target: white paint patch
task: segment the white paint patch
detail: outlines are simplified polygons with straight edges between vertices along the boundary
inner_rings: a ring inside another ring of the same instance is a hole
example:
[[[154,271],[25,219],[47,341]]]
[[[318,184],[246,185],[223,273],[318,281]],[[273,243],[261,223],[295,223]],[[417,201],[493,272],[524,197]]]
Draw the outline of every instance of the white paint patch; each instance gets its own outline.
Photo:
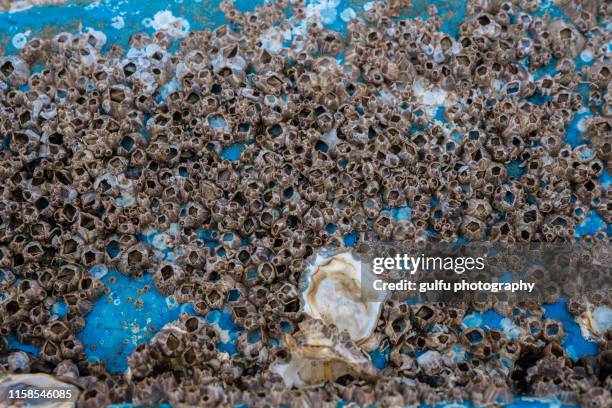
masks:
[[[157,233],[153,236],[152,241],[152,246],[157,249],[162,250],[166,249],[169,245],[171,241],[171,237],[168,234],[164,233]]]
[[[177,302],[173,295],[171,295],[167,297],[166,296],[165,301],[166,305],[171,309],[175,307],[177,304]]]
[[[99,7],[100,3],[100,1],[96,1],[90,4],[85,7],[85,10],[93,10],[91,9],[95,8]]]
[[[518,338],[522,335],[524,334],[523,329],[514,323],[511,319],[507,318],[503,318],[500,323],[503,330],[508,336],[509,338],[514,339]]]
[[[125,192],[123,192],[116,200],[117,205],[118,205],[125,208],[127,207],[131,207],[136,204],[136,202],[135,198],[132,194]]]
[[[9,12],[10,14],[27,10],[33,7],[33,6],[30,2],[23,0],[17,0],[17,1],[10,3],[10,8]]]
[[[340,3],[340,0],[320,0],[320,1],[307,4],[306,9],[306,15],[308,20],[311,17],[318,17],[322,23],[327,24],[333,24],[337,17],[338,13],[337,8]]]
[[[177,223],[172,223],[168,229],[166,231],[167,233],[176,238],[178,234],[181,230],[180,225]]]
[[[337,136],[337,131],[335,127],[328,132],[322,135],[322,139],[328,146],[331,149],[335,148],[335,147],[340,141],[340,140]]]
[[[346,8],[341,12],[340,17],[344,22],[348,22],[357,17],[357,15],[355,11],[351,8]]]
[[[600,306],[595,309],[593,313],[593,325],[595,330],[600,333],[604,333],[612,328],[612,309],[606,306]]]
[[[174,79],[173,79],[167,83],[160,88],[160,95],[161,95],[163,99],[165,99],[171,94],[175,92],[179,89],[179,84],[178,80]]]
[[[593,54],[591,50],[585,49],[587,50],[582,51],[580,55],[580,58],[583,62],[588,63],[592,62],[593,60]]]
[[[416,77],[413,83],[413,94],[417,100],[417,102],[424,106],[425,109],[430,116],[434,115],[438,107],[444,106],[449,98],[449,94],[443,89],[429,85],[426,79],[421,77]]]
[[[587,127],[587,121],[588,117],[586,117],[579,120],[576,127],[579,132],[582,133],[586,132],[588,128]]]
[[[107,275],[108,271],[108,268],[104,265],[94,265],[90,270],[91,275],[96,279],[100,279]]]
[[[24,48],[28,40],[28,36],[30,35],[31,31],[30,32],[29,30],[24,33],[18,33],[13,36],[12,40],[12,44],[16,49],[20,49]]]
[[[417,364],[421,367],[425,367],[434,366],[440,363],[441,359],[441,356],[439,352],[433,350],[429,350],[417,357]]]
[[[116,29],[121,29],[125,27],[125,22],[122,16],[116,16],[112,18],[111,22],[111,26]]]
[[[174,16],[170,10],[164,10],[156,13],[150,22],[150,26],[154,28],[157,31],[165,30],[170,35],[176,38],[182,38],[186,36],[190,30],[190,24],[186,19]]]
[[[282,50],[284,37],[283,33],[278,30],[274,28],[270,28],[265,32],[261,35],[260,39],[262,43],[262,48],[269,52],[273,54],[278,54]]]

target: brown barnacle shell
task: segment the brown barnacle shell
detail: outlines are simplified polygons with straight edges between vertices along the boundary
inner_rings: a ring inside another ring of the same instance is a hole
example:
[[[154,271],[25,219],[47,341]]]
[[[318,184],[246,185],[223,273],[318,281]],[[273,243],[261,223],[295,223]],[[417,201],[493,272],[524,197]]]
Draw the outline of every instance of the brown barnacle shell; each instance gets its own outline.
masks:
[[[386,323],[384,331],[392,345],[396,344],[408,333],[412,330],[412,323],[410,319],[411,313],[410,307],[404,303],[399,303],[389,311],[389,315],[385,317]]]
[[[12,55],[0,58],[0,79],[4,80],[9,82],[16,88],[26,83],[30,74],[30,69],[28,64],[19,56]]]
[[[75,363],[70,360],[63,360],[54,368],[53,373],[56,376],[60,378],[66,378],[75,379],[79,377],[79,370]]]
[[[62,321],[55,320],[44,326],[43,331],[43,336],[47,339],[53,341],[58,342],[68,337],[70,333],[70,329],[68,325]]]
[[[165,329],[158,333],[155,337],[154,343],[161,352],[165,357],[176,357],[180,355],[184,350],[184,344],[182,340],[180,335],[173,330],[169,329]]]
[[[24,279],[25,280],[20,281],[17,290],[17,298],[20,303],[25,306],[31,306],[40,302],[46,297],[46,291],[41,287],[37,281]]]
[[[81,357],[84,348],[82,342],[73,336],[69,336],[69,337],[61,341],[60,346],[61,355],[65,359],[77,359]]]
[[[463,234],[468,240],[473,241],[481,241],[484,237],[486,231],[486,227],[484,223],[479,219],[466,215],[461,225],[461,230]]]
[[[157,267],[153,275],[153,281],[157,289],[163,294],[167,296],[173,293],[184,278],[184,271],[180,266],[168,263],[160,263]]]
[[[138,345],[128,358],[128,365],[129,367],[126,373],[127,380],[144,378],[146,376],[152,371],[156,361],[155,357],[152,355],[150,346],[145,343]]]
[[[49,320],[50,316],[50,314],[49,310],[44,307],[42,306],[44,305],[38,305],[30,309],[29,315],[30,321],[34,323],[35,324],[42,324]]]
[[[102,382],[98,382],[89,387],[86,389],[79,395],[78,402],[80,406],[97,407],[102,407],[110,405],[111,401],[110,396],[110,392],[107,385]]]
[[[42,347],[41,352],[41,357],[43,360],[53,364],[57,364],[62,360],[61,356],[61,352],[59,346],[54,342],[47,340]]]
[[[544,337],[547,341],[560,341],[564,334],[563,327],[560,322],[553,319],[548,319],[544,321],[542,333]]]
[[[144,243],[138,243],[121,252],[119,264],[119,270],[127,276],[139,276],[150,264],[150,251]]]

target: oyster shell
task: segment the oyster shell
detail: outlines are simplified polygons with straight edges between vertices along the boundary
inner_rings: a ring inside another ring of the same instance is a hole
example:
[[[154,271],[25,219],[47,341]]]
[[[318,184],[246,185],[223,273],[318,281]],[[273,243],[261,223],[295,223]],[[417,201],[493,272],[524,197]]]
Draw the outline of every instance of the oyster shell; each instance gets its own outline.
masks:
[[[370,379],[376,376],[376,369],[368,357],[350,338],[347,332],[339,332],[335,327],[326,325],[323,321],[316,319],[307,319],[299,324],[299,331],[293,336],[285,335],[285,343],[291,354],[291,361],[286,364],[276,364],[271,368],[282,377],[287,387],[317,384],[326,381],[333,381],[347,374],[360,378]]]
[[[44,374],[11,374],[0,379],[0,406],[25,407],[43,405],[47,408],[67,408],[74,407],[77,399],[80,393],[80,389],[75,385],[60,380],[50,375]],[[29,389],[38,390],[63,390],[70,391],[72,397],[59,400],[47,399],[42,403],[40,398],[36,399],[9,399],[9,390],[27,390]]]
[[[606,332],[612,328],[612,309],[606,306],[593,307],[593,305],[589,304],[586,311],[576,318],[576,320],[580,327],[582,336],[587,339],[595,341],[602,340]]]
[[[364,268],[362,272],[361,263],[350,251],[335,253],[329,251],[321,251],[314,259],[302,276],[301,286],[303,290],[301,294],[304,306],[303,310],[305,314],[315,319],[321,319],[327,324],[336,326],[340,331],[347,330],[352,340],[359,344],[364,344],[372,335],[377,324],[381,308],[383,302],[370,302],[363,300],[362,291],[362,273],[368,273]]]

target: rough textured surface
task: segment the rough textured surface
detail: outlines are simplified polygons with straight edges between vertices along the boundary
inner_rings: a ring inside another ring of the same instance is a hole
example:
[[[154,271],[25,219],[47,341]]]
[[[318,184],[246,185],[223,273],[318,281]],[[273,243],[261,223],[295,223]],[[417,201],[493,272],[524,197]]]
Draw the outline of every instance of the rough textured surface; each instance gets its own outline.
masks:
[[[608,240],[612,216],[609,200],[611,109],[611,7],[605,2],[469,2],[444,19],[433,4],[424,9],[426,18],[406,18],[402,2],[354,7],[355,18],[335,1],[266,3],[254,12],[239,13],[230,2],[220,3],[227,24],[211,30],[196,31],[184,17],[160,10],[149,21],[149,33],[134,33],[120,46],[96,28],[29,38],[0,60],[1,213],[0,234],[0,365],[9,373],[42,373],[71,378],[82,390],[79,403],[85,407],[124,402],[220,406],[246,404],[335,406],[341,401],[388,406],[470,400],[474,405],[508,401],[516,394],[560,398],[569,403],[606,407],[610,402],[611,345],[610,328],[587,342],[570,314],[581,316],[590,306],[581,298],[554,305],[496,305],[496,314],[474,315],[483,305],[385,303],[377,326],[378,348],[369,355],[379,375],[345,375],[309,389],[289,388],[271,366],[292,359],[290,336],[300,340],[305,322],[297,286],[309,258],[326,245],[399,240],[582,241],[586,244]],[[92,360],[91,337],[97,308],[111,297],[116,273],[127,282],[148,281],[148,301],[194,305],[161,329],[127,346],[127,366]],[[610,305],[608,293],[602,290],[598,303]],[[421,15],[416,4],[407,9]]]

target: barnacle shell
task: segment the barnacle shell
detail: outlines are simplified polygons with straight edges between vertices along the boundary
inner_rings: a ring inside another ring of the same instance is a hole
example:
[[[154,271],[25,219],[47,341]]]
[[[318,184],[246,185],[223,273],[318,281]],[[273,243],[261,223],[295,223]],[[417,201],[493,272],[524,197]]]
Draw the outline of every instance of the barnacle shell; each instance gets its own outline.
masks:
[[[368,302],[363,300],[361,284],[362,280],[362,273],[367,273],[365,268],[362,272],[361,262],[350,252],[333,253],[333,251],[323,250],[317,254],[314,260],[302,276],[302,298],[304,306],[303,310],[306,315],[316,319],[321,319],[327,324],[334,324],[340,331],[346,330],[352,339],[359,344],[363,344],[372,335],[377,323],[381,308],[382,302]]]
[[[47,408],[67,408],[76,406],[74,402],[78,398],[80,391],[78,387],[72,384],[64,382],[52,376],[45,374],[13,374],[0,379],[0,406],[34,406],[40,403],[40,399],[22,399],[15,403],[16,400],[9,400],[9,390],[45,389],[47,390],[56,389],[63,389],[71,392],[71,398],[62,400],[48,400],[45,406]]]
[[[275,364],[272,369],[281,376],[288,387],[317,384],[326,381],[333,381],[342,376],[349,374],[358,378],[373,378],[376,374],[376,369],[368,357],[349,337],[346,332],[340,333],[335,327],[325,325],[321,320],[309,319],[299,324],[299,330],[295,336],[285,335],[285,341],[286,345],[291,354],[291,361],[286,364]]]

